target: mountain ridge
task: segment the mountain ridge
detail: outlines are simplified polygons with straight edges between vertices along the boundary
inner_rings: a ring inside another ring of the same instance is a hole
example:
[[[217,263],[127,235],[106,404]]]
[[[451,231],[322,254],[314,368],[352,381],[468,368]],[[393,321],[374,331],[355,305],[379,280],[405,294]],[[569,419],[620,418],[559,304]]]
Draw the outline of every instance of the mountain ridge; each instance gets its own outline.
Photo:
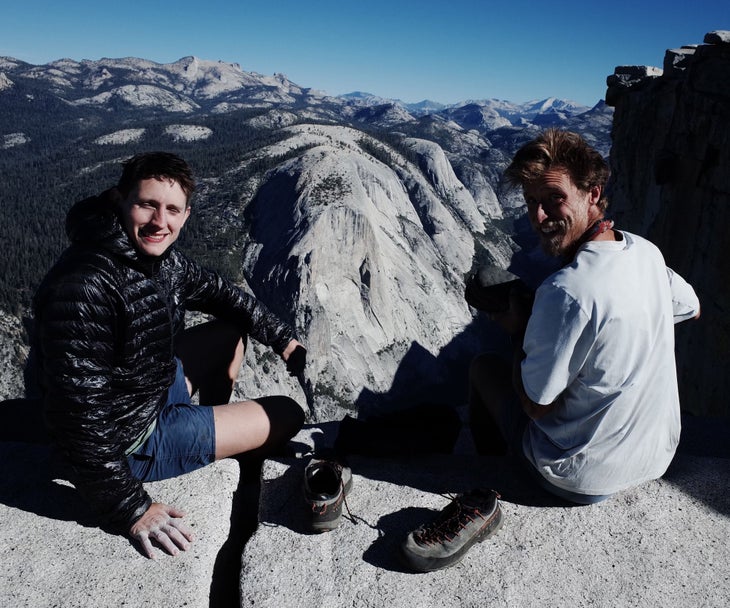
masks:
[[[62,58],[43,64],[32,64],[7,56],[0,57],[0,70],[5,70],[23,77],[45,79],[57,86],[69,89],[77,88],[82,77],[89,88],[96,89],[121,76],[121,72],[114,74],[108,70],[126,70],[135,72],[135,80],[153,82],[158,86],[166,86],[195,97],[205,98],[218,96],[248,87],[261,87],[275,89],[297,96],[310,96],[314,99],[341,100],[366,106],[396,104],[417,115],[447,110],[467,105],[476,105],[489,108],[506,116],[533,116],[554,108],[575,115],[587,111],[589,107],[553,97],[519,103],[496,99],[467,100],[450,104],[427,100],[416,103],[409,103],[359,91],[342,95],[328,95],[318,90],[299,86],[279,72],[269,76],[254,72],[244,71],[238,63],[203,59],[190,55],[169,63],[160,63],[135,57],[115,58],[103,58],[96,60]],[[166,72],[192,85],[186,88],[183,84],[170,81],[168,77],[160,77]],[[202,79],[207,85],[199,89],[191,86]],[[283,96],[276,101],[291,103],[294,99]]]

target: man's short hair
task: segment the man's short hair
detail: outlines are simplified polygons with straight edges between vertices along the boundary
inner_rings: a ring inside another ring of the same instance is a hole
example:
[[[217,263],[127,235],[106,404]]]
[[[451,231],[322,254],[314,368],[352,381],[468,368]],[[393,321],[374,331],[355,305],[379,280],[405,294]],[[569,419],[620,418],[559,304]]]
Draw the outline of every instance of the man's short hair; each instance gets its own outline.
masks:
[[[531,182],[542,177],[547,171],[555,169],[564,169],[575,186],[583,192],[587,192],[595,186],[601,187],[601,198],[598,204],[599,208],[604,212],[608,204],[605,194],[605,188],[609,174],[608,165],[599,152],[592,147],[578,133],[552,128],[543,132],[536,138],[521,147],[504,173],[505,178],[511,185],[524,187]]]
[[[125,199],[138,183],[143,180],[153,178],[158,180],[168,178],[178,183],[186,195],[188,204],[195,189],[195,183],[191,168],[186,161],[174,154],[166,152],[150,152],[135,155],[123,163],[123,172],[116,187]]]

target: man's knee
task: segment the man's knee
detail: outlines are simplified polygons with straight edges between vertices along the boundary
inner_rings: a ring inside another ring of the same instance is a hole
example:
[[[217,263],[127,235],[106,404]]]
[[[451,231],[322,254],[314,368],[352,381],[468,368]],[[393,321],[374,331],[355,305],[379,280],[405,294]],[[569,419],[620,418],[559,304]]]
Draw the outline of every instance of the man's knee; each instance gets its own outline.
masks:
[[[282,400],[282,414],[285,420],[285,423],[289,429],[290,437],[295,435],[303,426],[305,419],[305,415],[304,411],[297,401],[288,397],[280,397]]]
[[[256,401],[264,410],[271,424],[272,434],[282,438],[288,439],[294,436],[303,426],[305,419],[305,415],[301,406],[293,399],[287,396],[271,396],[258,398]]]
[[[232,324],[216,319],[186,329],[178,340],[177,345],[178,354],[182,356],[183,360],[186,356],[190,358],[199,358],[214,359],[218,362],[231,360],[239,354],[242,358],[246,345],[246,336],[241,334],[239,329]]]
[[[239,330],[233,325],[222,321],[214,320],[187,329],[178,341],[176,349],[178,357],[182,360],[184,370],[192,393],[200,391],[201,404],[216,405],[228,402],[244,357],[246,339],[240,335]]]

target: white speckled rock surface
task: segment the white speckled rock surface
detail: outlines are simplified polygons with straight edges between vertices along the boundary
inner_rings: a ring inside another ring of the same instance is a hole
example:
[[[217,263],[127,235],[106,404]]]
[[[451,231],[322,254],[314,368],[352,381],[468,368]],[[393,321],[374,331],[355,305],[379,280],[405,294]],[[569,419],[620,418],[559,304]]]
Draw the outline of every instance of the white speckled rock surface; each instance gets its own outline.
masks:
[[[238,485],[239,465],[235,460],[225,460],[182,477],[145,485],[154,499],[179,507],[186,513],[186,520],[197,536],[191,548],[175,557],[159,554],[157,561],[145,558],[127,538],[106,532],[90,524],[89,516],[76,491],[65,482],[53,480],[47,447],[31,444],[2,442],[0,446],[3,472],[0,484],[0,606],[18,608],[74,607],[115,608],[121,606],[206,607],[210,605],[211,585],[218,555],[228,536],[231,520],[232,495]]]
[[[679,454],[665,478],[625,492],[601,504],[586,507],[538,506],[522,484],[512,481],[515,471],[499,459],[460,454],[406,461],[367,459],[351,460],[355,483],[347,502],[356,522],[345,519],[334,532],[313,535],[307,532],[301,481],[306,458],[267,462],[264,471],[259,528],[244,550],[241,584],[242,606],[331,608],[383,606],[408,608],[446,606],[474,607],[491,606],[650,607],[727,606],[730,599],[729,495],[730,460]],[[497,488],[503,495],[504,524],[497,535],[473,547],[462,562],[448,569],[426,574],[407,573],[396,557],[397,546],[406,533],[419,525],[448,502],[438,493],[463,491],[478,485]]]

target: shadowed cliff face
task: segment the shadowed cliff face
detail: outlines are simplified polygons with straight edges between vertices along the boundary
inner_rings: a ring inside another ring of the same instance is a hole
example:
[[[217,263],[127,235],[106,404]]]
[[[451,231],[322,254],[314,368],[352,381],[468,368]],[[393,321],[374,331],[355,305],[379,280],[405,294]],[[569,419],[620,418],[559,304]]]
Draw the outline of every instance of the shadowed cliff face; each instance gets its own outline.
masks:
[[[677,355],[683,408],[691,413],[728,416],[730,411],[726,396],[730,387],[730,376],[724,371],[730,358],[730,257],[727,253],[728,225],[730,221],[730,32],[713,32],[705,37],[705,45],[667,51],[663,68],[620,67],[608,80],[607,102],[615,106],[611,160],[613,186],[611,210],[619,226],[646,236],[661,248],[669,265],[690,281],[697,291],[702,307],[701,321],[677,327]]]

